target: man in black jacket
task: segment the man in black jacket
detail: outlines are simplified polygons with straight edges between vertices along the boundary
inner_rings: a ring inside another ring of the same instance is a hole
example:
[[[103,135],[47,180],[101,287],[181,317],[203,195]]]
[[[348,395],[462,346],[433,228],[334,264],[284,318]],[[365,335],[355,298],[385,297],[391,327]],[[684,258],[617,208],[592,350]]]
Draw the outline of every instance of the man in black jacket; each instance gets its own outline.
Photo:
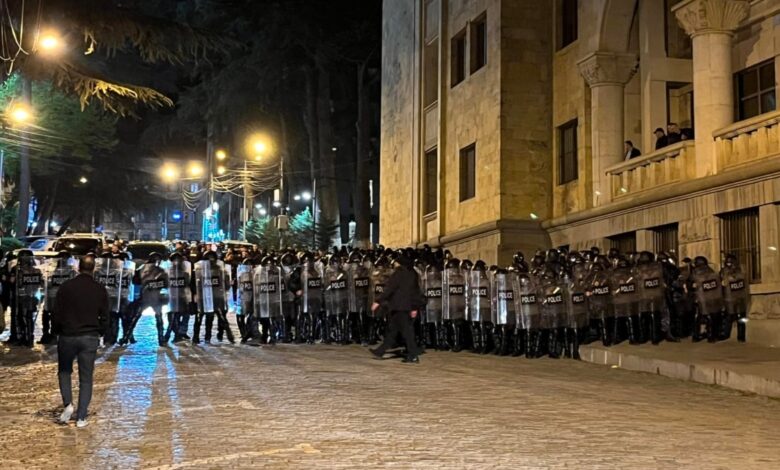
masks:
[[[59,335],[58,344],[58,371],[59,385],[65,409],[60,417],[60,422],[66,425],[74,411],[72,400],[71,377],[74,359],[78,360],[79,378],[79,398],[77,414],[77,427],[86,427],[87,410],[91,399],[94,365],[100,340],[107,330],[109,315],[109,307],[107,290],[92,278],[95,267],[95,256],[90,254],[83,257],[79,263],[79,275],[61,285],[57,293],[55,310],[52,320],[52,330]]]
[[[383,344],[371,351],[377,358],[381,358],[387,349],[393,347],[396,337],[400,332],[405,342],[408,356],[402,362],[409,363],[419,363],[417,345],[415,339],[413,327],[413,320],[418,314],[418,310],[426,303],[420,290],[418,276],[412,266],[412,261],[404,255],[400,255],[396,260],[397,267],[386,282],[383,292],[372,306],[372,310],[376,311],[381,306],[390,312],[387,329],[384,336]]]

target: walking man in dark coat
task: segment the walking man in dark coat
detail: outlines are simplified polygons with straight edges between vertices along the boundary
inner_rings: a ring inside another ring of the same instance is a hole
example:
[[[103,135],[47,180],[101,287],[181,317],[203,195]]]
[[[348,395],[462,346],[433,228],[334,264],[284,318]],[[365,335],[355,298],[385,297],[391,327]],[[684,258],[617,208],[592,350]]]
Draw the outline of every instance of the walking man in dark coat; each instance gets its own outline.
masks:
[[[419,363],[417,346],[414,335],[413,322],[418,314],[421,307],[425,304],[425,300],[420,290],[418,276],[413,267],[412,260],[402,254],[395,261],[397,267],[386,282],[383,292],[372,306],[373,312],[383,306],[389,313],[388,324],[382,345],[371,351],[377,358],[381,358],[387,350],[393,347],[396,336],[400,333],[405,343],[407,350],[407,356],[402,362],[409,363]]]
[[[87,426],[87,413],[92,393],[94,364],[100,339],[106,332],[110,313],[107,290],[93,279],[95,264],[95,256],[90,254],[83,257],[79,263],[79,274],[74,278],[62,284],[57,293],[55,310],[52,320],[52,328],[55,334],[59,335],[58,344],[58,378],[64,409],[60,417],[60,423],[67,424],[73,413],[71,377],[74,359],[78,360],[79,378],[79,397],[77,413],[77,427],[82,428]]]

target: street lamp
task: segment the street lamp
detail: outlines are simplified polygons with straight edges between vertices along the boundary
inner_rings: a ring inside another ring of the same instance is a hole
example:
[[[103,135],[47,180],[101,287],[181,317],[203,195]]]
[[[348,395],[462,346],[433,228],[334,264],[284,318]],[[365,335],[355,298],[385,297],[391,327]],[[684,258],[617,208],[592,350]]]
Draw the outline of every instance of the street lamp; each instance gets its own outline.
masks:
[[[217,174],[219,175],[223,175],[226,173],[226,169],[225,166],[221,165],[217,167]]]
[[[89,181],[88,180],[85,176],[81,176],[79,179],[79,181],[81,184],[85,184]]]
[[[175,182],[178,178],[180,173],[179,169],[174,164],[167,163],[162,166],[160,171],[160,175],[164,182],[171,183]]]
[[[204,171],[203,166],[199,163],[197,162],[193,162],[189,164],[188,169],[188,173],[193,177],[198,177],[202,175]]]
[[[293,198],[295,201],[299,201],[301,200],[301,196],[296,194]]]
[[[220,149],[215,152],[216,159],[221,161],[226,159],[227,158],[227,154],[225,150]]]
[[[6,112],[8,120],[16,124],[22,125],[28,123],[32,118],[32,113],[29,107],[21,103],[17,103],[10,107]]]
[[[310,201],[312,197],[311,193],[307,191],[306,191],[302,193],[301,196],[304,201]]]
[[[38,45],[41,51],[47,54],[51,54],[56,53],[60,51],[62,47],[62,41],[60,37],[56,32],[52,31],[48,31],[43,33],[40,37]]]

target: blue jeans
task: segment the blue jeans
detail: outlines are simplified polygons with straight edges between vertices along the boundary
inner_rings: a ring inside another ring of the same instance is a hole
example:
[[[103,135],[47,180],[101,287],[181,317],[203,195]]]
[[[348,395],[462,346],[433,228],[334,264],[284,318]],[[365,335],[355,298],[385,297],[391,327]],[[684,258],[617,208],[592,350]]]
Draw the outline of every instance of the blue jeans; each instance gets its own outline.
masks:
[[[79,421],[87,417],[87,410],[91,400],[93,383],[93,374],[96,355],[100,340],[98,336],[84,335],[82,336],[59,336],[58,343],[58,373],[59,385],[64,407],[72,403],[72,390],[71,377],[74,359],[78,360],[79,384],[79,394],[78,409],[76,417]]]

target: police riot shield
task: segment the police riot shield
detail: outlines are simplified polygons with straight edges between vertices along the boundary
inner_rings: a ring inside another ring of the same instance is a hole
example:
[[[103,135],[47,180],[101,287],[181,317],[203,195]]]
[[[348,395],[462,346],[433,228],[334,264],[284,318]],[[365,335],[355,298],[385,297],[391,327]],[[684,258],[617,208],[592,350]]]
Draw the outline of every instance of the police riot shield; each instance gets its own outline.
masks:
[[[487,322],[491,321],[491,303],[490,292],[491,294],[490,280],[486,271],[478,269],[472,269],[469,273],[468,290],[468,310],[469,320],[473,322]]]
[[[122,273],[120,287],[120,305],[126,305],[134,301],[137,294],[135,285],[133,282],[133,278],[135,273],[136,267],[134,262],[125,259],[122,264]]]
[[[308,263],[302,266],[301,275],[302,291],[301,306],[303,313],[315,315],[322,311],[323,303],[323,282],[321,272],[314,263]]]
[[[513,271],[509,271],[502,269],[498,269],[495,273],[491,285],[492,313],[491,318],[493,323],[497,325],[516,325],[514,295],[514,284],[513,279],[517,274]]]
[[[161,264],[161,265],[166,272],[168,277],[168,308],[170,312],[177,313],[184,313],[188,312],[189,305],[192,299],[191,282],[192,271],[190,261],[180,260],[167,261]]]
[[[512,278],[513,285],[513,289],[516,294],[514,299],[515,307],[516,322],[519,328],[526,329],[538,329],[541,325],[541,303],[537,286],[535,280],[528,273],[522,272],[518,272],[516,276]]]
[[[721,273],[724,299],[726,310],[729,315],[745,316],[749,312],[750,300],[749,283],[745,276],[743,271],[736,265],[731,267],[724,267]]]
[[[234,310],[237,315],[241,315],[248,316],[253,314],[254,310],[254,266],[242,264],[237,266],[236,277],[237,286],[234,301]]]
[[[392,272],[391,268],[383,265],[375,265],[371,273],[370,279],[371,283],[369,294],[370,294],[370,299],[372,304],[376,302],[377,300],[384,292],[385,285]],[[383,316],[385,313],[383,308],[380,308],[370,313],[375,316]]]
[[[348,295],[349,311],[353,313],[365,313],[369,311],[370,307],[369,303],[370,273],[368,269],[360,262],[353,262],[348,265],[347,273],[348,279]]]
[[[720,277],[709,265],[694,268],[692,274],[693,282],[695,286],[695,292],[694,297],[699,309],[700,314],[705,315],[718,314],[724,309],[725,305]]]
[[[141,287],[141,301],[143,306],[147,307],[160,308],[168,303],[168,276],[164,269],[160,266],[154,263],[147,263],[142,266],[139,274]]]
[[[227,288],[230,284],[230,276],[222,261],[202,260],[197,262],[195,268],[198,302],[198,307],[202,313],[214,313],[227,310]]]
[[[289,280],[296,266],[292,264],[282,264],[280,268],[281,282],[281,287],[282,303],[291,303],[295,301],[295,293],[289,290],[287,287],[289,284]]]
[[[651,262],[637,266],[636,272],[640,294],[639,305],[639,313],[643,313],[660,312],[665,310],[666,298],[666,284],[664,278],[663,266],[657,262]]]
[[[443,320],[461,320],[466,318],[466,277],[458,266],[445,267],[442,273],[442,316]]]
[[[348,313],[349,308],[348,289],[348,277],[346,272],[339,266],[332,265],[327,267],[325,274],[326,281],[324,285],[325,292],[324,293],[326,304],[326,311],[328,315],[336,315]]]
[[[73,278],[77,274],[76,265],[76,260],[71,257],[66,258],[56,258],[48,260],[45,266],[45,289],[44,310],[53,311],[56,303],[56,298],[59,287],[67,281]]]
[[[22,313],[32,311],[37,311],[44,296],[44,291],[45,283],[40,261],[33,256],[19,256],[15,267],[17,312]]]
[[[96,282],[104,287],[108,295],[109,305],[110,312],[119,312],[121,303],[121,290],[122,272],[123,264],[122,260],[113,258],[96,258],[95,265],[94,278]]]
[[[436,323],[442,321],[443,298],[442,295],[443,291],[442,284],[442,272],[437,265],[428,265],[425,271],[423,279],[423,292],[425,293],[426,301],[425,315],[423,319],[425,323]]]
[[[282,316],[282,297],[281,286],[282,278],[281,273],[278,267],[269,263],[268,265],[259,266],[254,269],[253,279],[254,299],[254,309],[258,318],[278,318]]]
[[[586,282],[587,289],[586,293],[588,300],[589,319],[594,320],[602,320],[614,317],[614,313],[610,285],[610,278],[608,273],[602,270],[595,269]]]
[[[540,289],[541,293],[542,311],[541,328],[553,329],[565,326],[566,320],[566,308],[567,286],[563,280],[555,278],[542,280]]]
[[[618,267],[611,272],[610,281],[610,286],[615,318],[623,318],[639,314],[639,289],[637,277],[631,268],[627,267]]]
[[[584,272],[577,273],[576,271],[571,275],[564,275],[563,282],[566,287],[564,291],[565,299],[566,320],[565,325],[568,328],[582,328],[588,325],[589,321],[586,299],[586,287],[585,283]],[[581,275],[578,278],[577,274]]]

